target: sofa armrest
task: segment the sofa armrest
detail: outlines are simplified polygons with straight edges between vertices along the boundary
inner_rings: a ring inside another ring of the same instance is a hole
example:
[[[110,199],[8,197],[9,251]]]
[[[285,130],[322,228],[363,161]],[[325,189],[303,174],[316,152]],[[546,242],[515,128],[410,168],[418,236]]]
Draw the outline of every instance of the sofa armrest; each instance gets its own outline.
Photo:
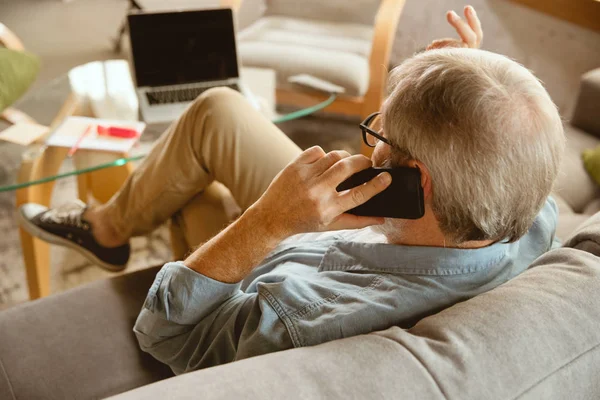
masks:
[[[600,67],[587,73],[582,76],[579,93],[573,116],[571,120],[572,125],[600,138]]]
[[[16,306],[0,313],[0,399],[98,399],[138,387],[173,375],[169,368],[141,351],[132,329],[158,268],[152,268],[110,279],[103,280],[55,295]]]

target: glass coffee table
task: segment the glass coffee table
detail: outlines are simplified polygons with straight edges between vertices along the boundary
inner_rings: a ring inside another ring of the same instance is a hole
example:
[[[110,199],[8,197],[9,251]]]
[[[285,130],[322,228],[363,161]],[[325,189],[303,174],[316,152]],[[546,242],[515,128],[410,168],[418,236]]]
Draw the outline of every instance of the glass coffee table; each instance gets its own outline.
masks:
[[[166,124],[148,126],[141,139],[141,143],[128,154],[124,154],[79,150],[71,159],[67,158],[68,148],[46,146],[42,143],[37,143],[27,146],[22,146],[6,142],[0,142],[0,197],[6,206],[12,202],[10,198],[14,192],[16,208],[29,201],[49,206],[56,180],[70,176],[76,176],[78,197],[86,202],[91,194],[98,202],[105,202],[112,196],[133,170],[135,161],[139,161],[168,125]],[[64,75],[38,88],[34,88],[19,101],[16,107],[25,112],[39,123],[51,127],[50,132],[60,124],[64,118],[73,115],[90,115],[89,110],[83,109],[82,104],[71,92],[68,76]],[[48,244],[30,235],[19,227],[20,238],[30,300],[50,294],[50,248]],[[9,126],[0,124],[0,130]]]
[[[67,158],[68,148],[46,146],[42,143],[22,146],[0,141],[0,195],[7,195],[9,191],[16,193],[16,207],[28,202],[32,202],[49,206],[56,180],[71,176],[76,176],[78,196],[82,201],[87,202],[91,196],[99,202],[105,202],[119,189],[138,163],[147,154],[153,143],[167,128],[169,124],[153,124],[147,126],[138,146],[134,147],[128,154],[78,150],[72,158]],[[84,109],[83,105],[71,92],[68,76],[64,75],[38,89],[34,89],[20,100],[16,106],[34,118],[38,123],[50,126],[50,132],[60,124],[64,118],[74,115],[91,116],[91,111]],[[48,244],[30,235],[19,227],[20,237],[28,285],[30,300],[50,294],[50,252]],[[242,77],[253,93],[262,100],[263,111],[275,122],[297,118],[304,114],[295,113],[279,118],[275,115],[275,76],[273,70],[251,69],[242,69]],[[0,131],[8,126],[0,124]]]

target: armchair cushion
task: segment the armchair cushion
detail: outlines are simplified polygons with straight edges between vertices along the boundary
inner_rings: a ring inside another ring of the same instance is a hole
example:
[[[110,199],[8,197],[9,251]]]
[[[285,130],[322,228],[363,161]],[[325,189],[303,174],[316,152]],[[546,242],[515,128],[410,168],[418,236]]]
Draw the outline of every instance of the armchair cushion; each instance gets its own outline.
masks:
[[[267,6],[266,15],[275,15],[316,20],[322,20],[363,24],[368,25],[372,25],[374,21],[376,13],[381,2],[380,0],[352,0],[352,7],[349,6],[348,0],[304,0],[300,1],[296,0],[266,0]],[[360,9],[360,13],[355,11]]]
[[[288,77],[302,73],[309,74],[344,87],[348,95],[361,96],[365,94],[369,81],[369,70],[368,59],[370,54],[373,29],[366,25],[315,21],[284,17],[271,16],[263,18],[239,34],[239,53],[244,66],[271,68],[277,71],[278,86],[286,85]]]
[[[0,112],[7,108],[23,95],[35,79],[39,70],[39,61],[37,57],[31,53],[13,50],[5,48],[0,48]]]

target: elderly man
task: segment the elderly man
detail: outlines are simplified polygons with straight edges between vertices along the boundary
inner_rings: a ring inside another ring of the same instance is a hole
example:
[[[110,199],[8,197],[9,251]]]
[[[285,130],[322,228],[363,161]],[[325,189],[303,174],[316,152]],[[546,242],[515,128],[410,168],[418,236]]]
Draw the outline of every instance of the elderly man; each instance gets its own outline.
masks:
[[[106,205],[90,208],[75,205],[50,211],[31,204],[21,209],[25,227],[40,237],[75,248],[99,264],[116,270],[127,262],[129,237],[147,232],[174,215],[187,245],[197,245],[211,228],[210,216],[197,217],[204,189],[215,180],[226,185],[244,211],[240,217],[182,261],[167,263],[156,276],[134,328],[141,347],[179,373],[279,350],[311,345],[394,326],[408,327],[425,316],[493,288],[524,271],[531,262],[553,246],[557,209],[549,197],[565,143],[561,120],[545,89],[527,69],[500,55],[464,47],[478,47],[482,34],[474,9],[466,7],[464,20],[450,12],[447,17],[463,39],[435,41],[427,51],[408,59],[390,73],[389,95],[379,115],[369,118],[364,141],[375,148],[372,158],[313,147],[303,152],[280,131],[251,108],[239,94],[222,88],[205,92],[165,134],[142,165]],[[420,170],[425,203],[425,216],[417,221],[354,216],[345,212],[384,190],[390,183],[390,175],[385,172],[362,186],[338,193],[335,188],[349,176],[371,166],[410,166]]]

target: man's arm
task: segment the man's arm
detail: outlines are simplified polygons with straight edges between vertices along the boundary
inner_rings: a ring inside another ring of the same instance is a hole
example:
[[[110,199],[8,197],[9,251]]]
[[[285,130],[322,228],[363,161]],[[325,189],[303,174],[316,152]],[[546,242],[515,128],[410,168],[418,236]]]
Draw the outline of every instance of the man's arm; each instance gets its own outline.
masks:
[[[365,202],[386,188],[392,180],[388,173],[384,173],[364,185],[339,193],[334,189],[343,181],[355,173],[372,165],[371,160],[361,155],[353,156],[341,151],[325,154],[320,147],[314,147],[305,151],[293,162],[277,175],[263,196],[238,219],[223,231],[198,249],[184,261],[185,265],[196,272],[221,282],[234,283],[243,280],[262,259],[282,240],[292,235],[304,232],[359,228],[384,223],[384,218],[360,217],[344,213],[348,210]]]
[[[135,324],[134,331],[142,350],[169,366],[177,374],[293,347],[291,339],[286,328],[260,287],[257,293],[244,293],[239,288],[240,284],[228,284],[212,280],[186,267],[180,262],[166,264],[158,274]]]
[[[268,216],[261,215],[261,211],[251,206],[246,212],[216,236],[197,249],[184,261],[184,265],[197,272],[218,281],[228,283],[237,283],[243,280],[259,263],[270,252],[284,239],[288,236],[285,232],[272,226]]]
[[[356,172],[371,166],[371,160],[361,155],[352,156],[342,151],[325,154],[321,148],[315,147],[304,152],[275,178],[263,196],[239,218],[219,234],[196,250],[183,262],[166,264],[157,276],[135,325],[134,330],[142,349],[168,365],[177,373],[224,363],[238,359],[293,347],[289,334],[268,294],[259,287],[257,293],[245,293],[240,290],[240,283],[282,239],[297,233],[338,229],[359,228],[383,222],[383,218],[359,217],[344,212],[363,203],[386,188],[390,181],[388,172],[361,186],[339,193],[334,189],[348,177]]]

